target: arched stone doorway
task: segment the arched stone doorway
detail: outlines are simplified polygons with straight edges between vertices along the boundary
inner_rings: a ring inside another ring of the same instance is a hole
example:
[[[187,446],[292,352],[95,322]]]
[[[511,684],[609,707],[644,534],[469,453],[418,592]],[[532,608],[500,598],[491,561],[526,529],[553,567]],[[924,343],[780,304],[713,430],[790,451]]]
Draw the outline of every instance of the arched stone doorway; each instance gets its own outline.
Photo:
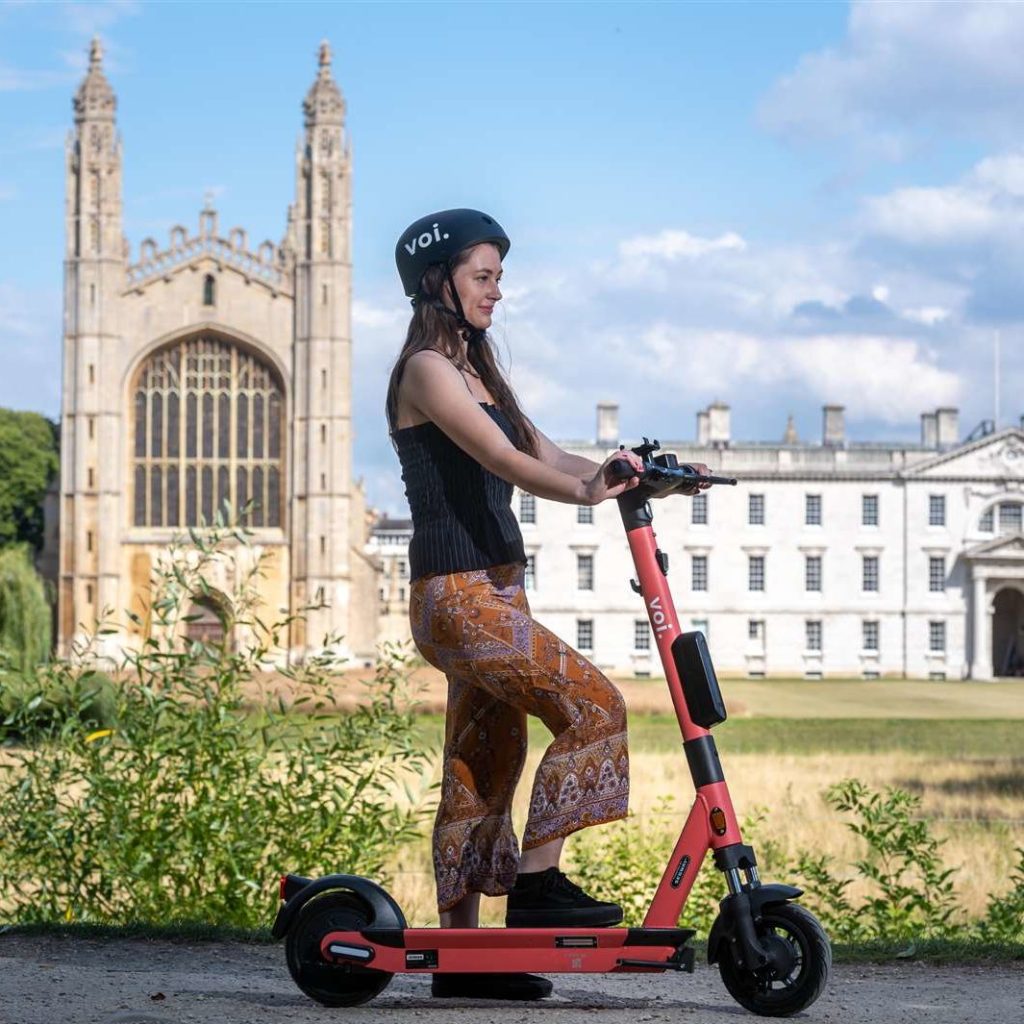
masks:
[[[993,674],[998,677],[1015,676],[1024,676],[1024,594],[1014,588],[1004,588],[996,594],[993,604],[993,621],[992,625],[993,647]]]
[[[223,647],[227,639],[230,645],[229,625],[229,616],[225,601],[219,599],[211,593],[207,595],[196,595],[187,615],[185,634],[188,641],[195,641],[215,647]]]

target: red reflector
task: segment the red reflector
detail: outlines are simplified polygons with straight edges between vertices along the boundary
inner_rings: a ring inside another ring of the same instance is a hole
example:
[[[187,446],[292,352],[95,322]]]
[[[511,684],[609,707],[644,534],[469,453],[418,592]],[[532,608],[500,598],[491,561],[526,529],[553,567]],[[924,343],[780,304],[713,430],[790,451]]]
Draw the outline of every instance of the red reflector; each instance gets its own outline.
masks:
[[[279,883],[279,898],[281,901],[285,901],[286,897],[287,875],[281,875]]]

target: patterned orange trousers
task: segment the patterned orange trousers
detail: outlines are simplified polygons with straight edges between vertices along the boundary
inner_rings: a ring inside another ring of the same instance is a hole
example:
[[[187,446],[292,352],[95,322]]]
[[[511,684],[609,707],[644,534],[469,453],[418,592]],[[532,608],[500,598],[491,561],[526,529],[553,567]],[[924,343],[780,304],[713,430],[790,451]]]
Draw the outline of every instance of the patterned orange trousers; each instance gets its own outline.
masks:
[[[514,885],[520,852],[509,813],[527,751],[526,714],[538,716],[553,734],[534,781],[522,846],[527,850],[591,825],[624,818],[628,807],[628,760],[625,705],[619,692],[598,669],[532,618],[523,585],[524,566],[512,564],[478,570],[430,576],[414,580],[409,604],[413,638],[424,659],[447,675],[448,691],[441,797],[433,835],[433,856],[440,912],[448,911],[471,892],[502,896]]]

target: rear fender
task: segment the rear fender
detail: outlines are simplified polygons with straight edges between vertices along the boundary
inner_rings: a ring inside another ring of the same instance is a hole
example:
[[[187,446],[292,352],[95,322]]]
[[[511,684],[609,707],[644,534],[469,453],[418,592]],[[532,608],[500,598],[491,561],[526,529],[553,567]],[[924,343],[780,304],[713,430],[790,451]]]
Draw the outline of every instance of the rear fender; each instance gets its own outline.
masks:
[[[291,898],[281,904],[272,929],[272,935],[276,940],[285,936],[302,907],[311,899],[327,891],[342,890],[354,893],[367,903],[373,913],[373,927],[385,929],[403,929],[407,926],[404,916],[398,904],[382,887],[365,878],[334,873],[309,882],[299,888]]]

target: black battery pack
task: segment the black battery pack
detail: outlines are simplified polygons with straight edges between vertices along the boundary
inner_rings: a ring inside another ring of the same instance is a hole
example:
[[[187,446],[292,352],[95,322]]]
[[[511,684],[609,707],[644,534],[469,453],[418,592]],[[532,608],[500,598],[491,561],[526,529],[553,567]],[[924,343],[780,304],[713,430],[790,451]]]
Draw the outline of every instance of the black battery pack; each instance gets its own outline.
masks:
[[[672,644],[673,659],[680,677],[684,695],[690,716],[697,725],[707,729],[727,719],[727,713],[713,666],[706,639],[701,631],[682,633]]]

